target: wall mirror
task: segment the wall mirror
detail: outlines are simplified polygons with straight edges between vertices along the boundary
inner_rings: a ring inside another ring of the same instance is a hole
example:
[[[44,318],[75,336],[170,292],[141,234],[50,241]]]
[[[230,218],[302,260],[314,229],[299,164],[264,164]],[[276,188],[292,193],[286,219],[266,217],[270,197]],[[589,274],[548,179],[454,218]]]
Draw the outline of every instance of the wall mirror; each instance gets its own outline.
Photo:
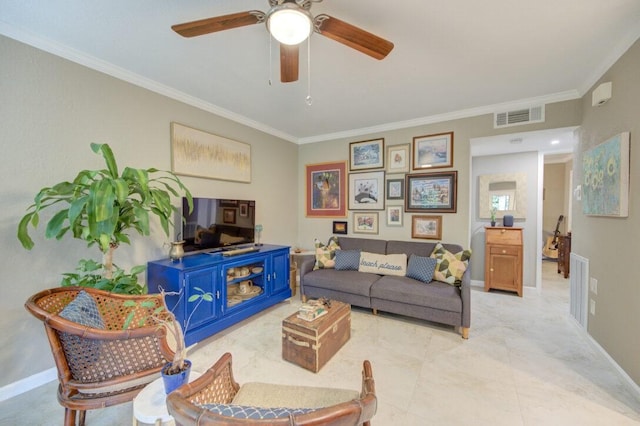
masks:
[[[525,218],[526,214],[526,173],[512,173],[510,174],[492,174],[479,176],[479,205],[478,209],[480,218],[487,219],[491,218],[491,208],[496,207],[496,218],[502,218],[505,214],[514,216],[514,218]]]

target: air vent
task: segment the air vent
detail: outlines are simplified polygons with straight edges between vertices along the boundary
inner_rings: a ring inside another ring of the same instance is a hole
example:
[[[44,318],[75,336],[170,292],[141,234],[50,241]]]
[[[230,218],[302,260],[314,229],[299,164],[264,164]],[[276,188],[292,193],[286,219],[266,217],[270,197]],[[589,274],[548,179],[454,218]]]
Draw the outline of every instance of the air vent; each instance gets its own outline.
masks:
[[[544,122],[544,105],[498,113],[494,113],[494,128],[499,128],[534,123]]]

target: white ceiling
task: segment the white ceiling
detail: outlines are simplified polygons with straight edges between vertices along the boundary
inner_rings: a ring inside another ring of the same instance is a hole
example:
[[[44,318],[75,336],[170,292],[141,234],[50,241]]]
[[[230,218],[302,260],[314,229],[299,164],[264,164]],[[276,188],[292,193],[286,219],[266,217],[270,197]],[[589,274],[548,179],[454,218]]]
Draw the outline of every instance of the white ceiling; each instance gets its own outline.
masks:
[[[279,83],[278,44],[270,45],[266,28],[260,24],[189,39],[180,37],[169,28],[173,24],[252,9],[268,11],[268,0],[113,0],[97,1],[75,0],[0,0],[0,33],[283,138],[299,143],[351,136],[506,109],[511,105],[572,99],[582,96],[640,35],[640,0],[546,0],[526,1],[500,0],[469,1],[451,0],[326,0],[312,5],[312,14],[326,13],[394,42],[396,48],[381,62],[315,33],[311,38],[311,106],[307,106],[307,45],[302,45],[300,79],[297,83]]]

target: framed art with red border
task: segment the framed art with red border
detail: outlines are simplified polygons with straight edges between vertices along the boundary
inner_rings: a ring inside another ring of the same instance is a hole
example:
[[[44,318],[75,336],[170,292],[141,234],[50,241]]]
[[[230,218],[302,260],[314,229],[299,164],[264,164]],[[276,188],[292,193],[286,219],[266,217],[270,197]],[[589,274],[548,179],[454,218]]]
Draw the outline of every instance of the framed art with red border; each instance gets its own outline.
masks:
[[[346,202],[346,161],[335,162],[312,164],[306,165],[306,217],[346,217],[347,213]]]

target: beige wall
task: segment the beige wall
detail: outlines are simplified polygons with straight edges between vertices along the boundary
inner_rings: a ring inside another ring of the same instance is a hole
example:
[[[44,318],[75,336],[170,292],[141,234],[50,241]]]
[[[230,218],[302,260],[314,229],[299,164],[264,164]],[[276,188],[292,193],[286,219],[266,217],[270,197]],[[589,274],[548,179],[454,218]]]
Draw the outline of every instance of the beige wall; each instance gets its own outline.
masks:
[[[545,242],[547,237],[553,236],[557,225],[559,216],[562,215],[566,218],[568,213],[565,207],[565,196],[567,192],[565,185],[565,173],[566,167],[565,163],[557,163],[553,164],[546,164],[544,167],[544,189],[543,212],[543,231],[542,236]],[[566,228],[566,220],[559,225],[559,231],[564,235]]]
[[[597,295],[590,292],[590,298],[596,302],[596,314],[588,316],[588,332],[636,382],[640,384],[640,364],[637,357],[640,352],[640,339],[637,332],[640,327],[640,288],[636,265],[640,243],[640,198],[637,193],[640,180],[640,153],[637,148],[640,133],[640,41],[636,41],[634,45],[608,70],[594,87],[603,82],[611,81],[613,85],[612,98],[601,107],[591,107],[591,90],[583,99],[584,118],[579,136],[579,146],[574,157],[574,186],[582,182],[582,152],[622,132],[631,132],[629,218],[610,218],[586,216],[582,214],[582,202],[573,199],[572,251],[589,259],[589,275],[598,280]]]
[[[0,138],[3,153],[0,157],[0,188],[3,204],[0,228],[3,243],[0,247],[0,264],[3,294],[0,300],[0,365],[10,365],[0,377],[0,387],[53,367],[53,362],[41,323],[27,313],[23,307],[25,300],[35,292],[58,285],[62,272],[72,270],[79,258],[100,258],[97,248],[87,249],[81,242],[68,240],[60,242],[44,240],[42,231],[35,233],[36,246],[30,253],[22,248],[15,236],[18,221],[40,188],[65,180],[73,179],[79,170],[103,167],[102,159],[90,151],[89,142],[105,142],[111,145],[121,166],[170,168],[169,124],[174,121],[252,145],[252,184],[245,184],[198,178],[183,178],[194,195],[249,199],[256,199],[257,222],[264,225],[263,241],[284,244],[295,244],[297,212],[292,206],[297,205],[297,145],[288,142],[159,95],[0,36]],[[134,236],[132,247],[123,246],[116,251],[116,263],[125,268],[166,256],[167,250],[163,245],[168,239],[158,225],[151,239],[142,240]]]

